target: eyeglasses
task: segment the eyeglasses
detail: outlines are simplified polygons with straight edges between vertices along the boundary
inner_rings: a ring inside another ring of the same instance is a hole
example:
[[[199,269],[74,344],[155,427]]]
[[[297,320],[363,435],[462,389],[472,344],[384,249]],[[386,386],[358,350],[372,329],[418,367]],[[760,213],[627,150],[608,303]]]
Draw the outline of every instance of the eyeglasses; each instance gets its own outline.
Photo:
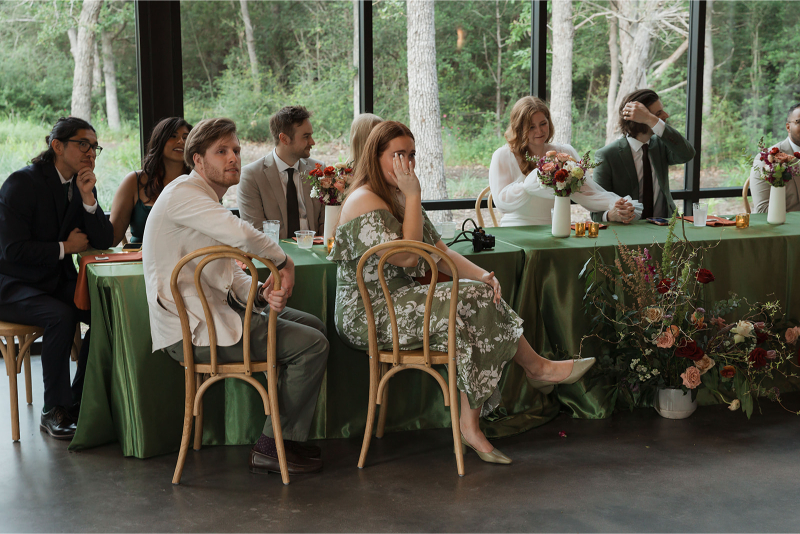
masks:
[[[92,148],[95,152],[96,156],[99,156],[103,149],[103,148],[96,144],[93,145],[88,142],[84,140],[67,139],[62,142],[66,143],[71,142],[77,143],[79,150],[83,153],[87,153]]]

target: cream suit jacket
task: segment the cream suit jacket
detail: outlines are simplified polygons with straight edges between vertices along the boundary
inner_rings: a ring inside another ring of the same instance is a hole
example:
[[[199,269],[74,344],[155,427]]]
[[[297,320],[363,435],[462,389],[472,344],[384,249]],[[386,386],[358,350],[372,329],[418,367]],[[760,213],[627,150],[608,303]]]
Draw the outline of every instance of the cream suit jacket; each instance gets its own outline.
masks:
[[[265,156],[249,164],[242,169],[241,180],[237,190],[237,201],[241,218],[261,231],[264,220],[281,220],[280,238],[295,237],[287,235],[287,214],[286,197],[272,151]],[[323,205],[316,199],[311,199],[311,185],[306,179],[300,178],[309,229],[315,231],[318,236],[323,235],[324,213]],[[299,159],[298,172],[304,176],[320,162],[311,158]]]
[[[750,176],[750,189],[753,200],[753,212],[758,213],[766,213],[768,210],[771,184],[762,178],[758,170],[752,169]],[[786,196],[786,211],[800,211],[800,176],[796,176],[790,181],[785,184],[784,189]],[[793,154],[793,148],[788,137],[783,141],[776,145],[780,151],[789,154]],[[754,167],[763,165],[757,155],[754,161]]]
[[[164,188],[149,214],[143,238],[143,264],[152,340],[154,351],[170,346],[183,338],[178,312],[170,288],[171,275],[178,261],[189,253],[208,246],[228,245],[272,261],[281,268],[287,257],[278,244],[264,234],[238,218],[221,205],[216,193],[196,171],[188,175],[181,176]],[[216,330],[218,346],[232,346],[241,339],[243,327],[241,316],[228,305],[227,297],[230,291],[239,302],[246,302],[251,279],[231,258],[212,261],[203,271],[201,282],[210,307]],[[181,271],[177,282],[186,307],[194,346],[206,346],[210,344],[204,311],[194,284],[194,269],[203,257],[190,261]]]

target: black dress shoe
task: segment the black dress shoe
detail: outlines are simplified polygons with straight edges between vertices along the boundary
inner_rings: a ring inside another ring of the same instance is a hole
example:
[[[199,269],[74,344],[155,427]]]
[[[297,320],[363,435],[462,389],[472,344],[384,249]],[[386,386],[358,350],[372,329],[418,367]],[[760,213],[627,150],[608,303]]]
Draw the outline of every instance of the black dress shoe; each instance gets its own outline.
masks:
[[[76,424],[70,417],[66,409],[60,406],[56,406],[49,411],[41,414],[40,428],[46,432],[52,437],[56,439],[71,440],[74,436],[76,429]]]
[[[321,450],[318,446],[304,442],[301,442],[289,440],[284,440],[284,445],[286,450],[290,450],[300,456],[306,458],[320,458],[321,454]]]
[[[309,458],[303,457],[292,451],[287,448],[286,453],[288,472],[291,475],[314,473],[320,471],[323,465],[322,460],[315,458]],[[252,448],[249,463],[249,468],[251,472],[257,474],[280,473],[280,467],[278,458],[263,454]]]

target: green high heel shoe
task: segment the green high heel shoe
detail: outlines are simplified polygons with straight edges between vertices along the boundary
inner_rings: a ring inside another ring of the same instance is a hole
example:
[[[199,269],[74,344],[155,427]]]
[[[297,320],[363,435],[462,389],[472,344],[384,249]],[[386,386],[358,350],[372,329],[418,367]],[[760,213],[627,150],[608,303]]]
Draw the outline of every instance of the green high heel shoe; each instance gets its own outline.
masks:
[[[464,439],[463,433],[461,434],[462,452],[466,453],[467,447],[476,452],[481,460],[488,463],[505,464],[511,464],[512,460],[496,448],[495,448],[489,453],[482,452],[476,449]]]
[[[553,391],[555,385],[564,384],[572,384],[576,382],[593,366],[596,360],[593,357],[574,360],[573,368],[569,376],[563,380],[556,382],[541,380],[530,380],[530,385],[538,389],[544,394],[548,394]]]

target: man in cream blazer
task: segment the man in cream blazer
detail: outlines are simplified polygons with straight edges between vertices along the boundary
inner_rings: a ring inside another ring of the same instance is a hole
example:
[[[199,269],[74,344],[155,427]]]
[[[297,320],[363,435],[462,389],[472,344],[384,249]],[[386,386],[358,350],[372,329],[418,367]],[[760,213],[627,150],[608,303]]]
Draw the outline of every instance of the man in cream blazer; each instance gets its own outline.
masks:
[[[785,127],[789,136],[783,141],[776,145],[780,151],[787,154],[800,153],[800,104],[796,104],[790,108]],[[750,189],[753,199],[753,211],[757,213],[766,213],[768,210],[771,185],[762,178],[758,170],[752,169],[750,176]],[[786,183],[784,187],[786,198],[786,211],[800,211],[800,175],[796,175],[791,181]],[[758,155],[754,161],[754,167],[761,164]]]
[[[303,106],[284,107],[270,118],[270,128],[275,144],[275,149],[262,158],[244,167],[237,191],[237,200],[241,218],[261,230],[265,220],[281,220],[280,239],[293,238],[295,230],[314,230],[318,236],[323,236],[324,206],[315,198],[311,198],[311,185],[304,177],[320,162],[309,157],[314,144],[313,129],[309,119],[311,115]]]
[[[238,183],[241,163],[235,124],[230,119],[206,119],[192,130],[185,144],[184,159],[193,171],[173,181],[163,190],[149,215],[144,237],[143,262],[153,350],[163,350],[177,361],[183,361],[182,330],[170,287],[171,272],[183,256],[205,246],[228,245],[271,260],[281,271],[282,289],[274,292],[270,279],[260,287],[251,321],[251,360],[266,361],[268,315],[262,313],[268,306],[280,312],[277,325],[277,358],[283,367],[278,384],[280,418],[290,473],[298,474],[318,471],[323,467],[318,447],[305,445],[326,365],[329,346],[324,325],[314,316],[284,307],[294,285],[294,264],[276,242],[235,216],[219,203],[227,188]],[[242,361],[244,308],[251,280],[232,259],[214,261],[203,270],[202,281],[216,329],[219,362]],[[177,282],[188,313],[195,361],[210,361],[210,341],[204,312],[193,281],[194,269],[202,258],[189,262],[182,270]],[[271,423],[268,416],[261,437],[250,454],[250,470],[257,473],[278,472],[279,467]]]

